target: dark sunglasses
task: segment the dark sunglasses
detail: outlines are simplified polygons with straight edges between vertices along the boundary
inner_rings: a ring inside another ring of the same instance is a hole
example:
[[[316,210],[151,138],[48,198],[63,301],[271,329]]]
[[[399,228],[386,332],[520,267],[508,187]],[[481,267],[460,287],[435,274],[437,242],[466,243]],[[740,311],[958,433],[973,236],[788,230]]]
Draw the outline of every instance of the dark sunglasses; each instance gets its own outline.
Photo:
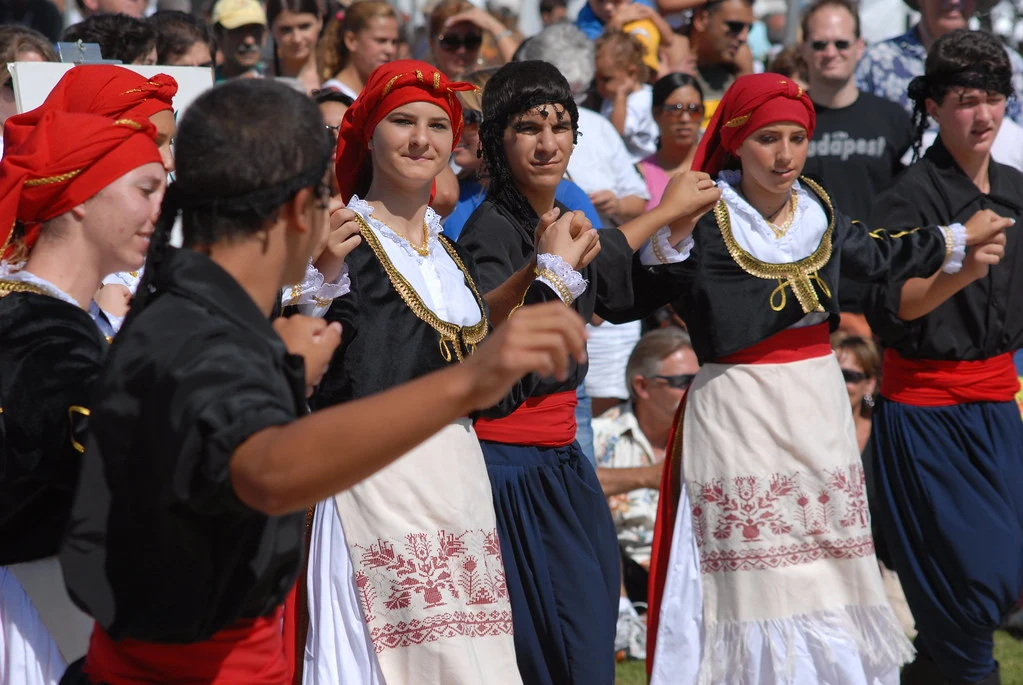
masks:
[[[690,116],[702,117],[704,112],[704,108],[703,104],[691,103],[674,103],[660,105],[660,109],[663,113],[678,117],[684,113]]]
[[[846,383],[857,384],[862,382],[868,379],[868,375],[862,372],[846,369],[841,369],[844,380]]]
[[[751,28],[753,24],[739,21],[725,21],[724,23],[728,34],[734,36],[740,35],[743,31]]]
[[[670,387],[676,389],[687,389],[691,384],[696,374],[681,374],[677,375],[656,375],[649,378],[663,380]]]
[[[482,112],[474,109],[463,109],[463,120],[465,125],[479,125],[482,121]]]
[[[454,52],[463,47],[467,50],[472,51],[478,49],[482,43],[482,34],[473,33],[462,35],[455,34],[449,35],[442,35],[437,38],[438,42],[443,49],[450,52]]]
[[[830,44],[834,44],[835,48],[839,51],[844,51],[849,49],[852,45],[852,41],[846,40],[824,41],[826,40],[817,40],[810,43],[812,50],[818,52],[824,51]]]

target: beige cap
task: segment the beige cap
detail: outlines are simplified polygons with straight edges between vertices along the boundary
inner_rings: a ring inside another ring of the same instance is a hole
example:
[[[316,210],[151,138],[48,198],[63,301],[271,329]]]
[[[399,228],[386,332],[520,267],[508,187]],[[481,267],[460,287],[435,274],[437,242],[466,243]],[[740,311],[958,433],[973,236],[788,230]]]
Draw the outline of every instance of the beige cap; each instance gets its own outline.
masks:
[[[218,0],[211,11],[211,20],[214,24],[218,24],[228,30],[247,25],[267,25],[266,14],[261,4],[256,0]]]

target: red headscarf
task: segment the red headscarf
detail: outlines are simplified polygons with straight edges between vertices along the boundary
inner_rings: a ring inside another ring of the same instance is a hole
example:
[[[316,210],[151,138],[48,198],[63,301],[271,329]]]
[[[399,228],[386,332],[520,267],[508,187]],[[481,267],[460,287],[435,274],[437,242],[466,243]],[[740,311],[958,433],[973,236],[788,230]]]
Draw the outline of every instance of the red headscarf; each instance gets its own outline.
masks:
[[[738,77],[722,98],[698,146],[691,169],[706,172],[715,177],[723,166],[727,155],[733,154],[747,137],[757,130],[772,123],[789,122],[799,124],[806,129],[808,138],[812,136],[816,119],[813,104],[803,89],[786,77],[771,72]]]
[[[148,163],[161,163],[161,157],[154,140],[157,131],[149,120],[112,119],[95,115],[51,111],[43,114],[23,141],[12,147],[6,147],[0,165],[0,256],[9,257],[11,239],[16,221],[21,221],[26,226],[25,247],[30,249],[38,236],[40,224],[71,210],[131,170]],[[23,126],[22,114],[7,120]]]
[[[462,106],[455,92],[476,89],[473,85],[462,82],[451,82],[436,68],[421,61],[399,60],[382,65],[373,72],[359,96],[345,114],[340,127],[336,160],[336,173],[341,196],[347,204],[364,175],[369,156],[368,144],[378,123],[389,113],[398,107],[414,102],[430,102],[442,108],[451,120],[454,142],[460,138],[463,126]]]
[[[158,74],[148,79],[129,69],[116,65],[85,65],[72,68],[58,82],[42,105],[19,118],[20,125],[13,125],[9,122],[4,128],[4,146],[15,146],[24,140],[45,112],[53,110],[100,115],[114,119],[130,119],[140,122],[161,111],[172,110],[172,100],[178,89],[177,80],[165,74]]]

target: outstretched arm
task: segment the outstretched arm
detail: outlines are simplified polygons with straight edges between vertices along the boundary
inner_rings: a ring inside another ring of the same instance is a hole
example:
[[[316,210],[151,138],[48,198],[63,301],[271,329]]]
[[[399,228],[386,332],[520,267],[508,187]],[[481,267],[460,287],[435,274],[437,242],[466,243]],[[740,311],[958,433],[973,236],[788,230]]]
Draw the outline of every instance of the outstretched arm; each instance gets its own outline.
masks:
[[[522,308],[502,326],[464,362],[433,373],[374,396],[332,407],[280,426],[262,429],[248,438],[235,450],[230,461],[230,479],[235,493],[247,506],[270,515],[279,515],[300,510],[333,495],[372,475],[455,419],[497,403],[521,377],[529,373],[566,378],[571,360],[585,361],[585,331],[582,319],[559,302]]]

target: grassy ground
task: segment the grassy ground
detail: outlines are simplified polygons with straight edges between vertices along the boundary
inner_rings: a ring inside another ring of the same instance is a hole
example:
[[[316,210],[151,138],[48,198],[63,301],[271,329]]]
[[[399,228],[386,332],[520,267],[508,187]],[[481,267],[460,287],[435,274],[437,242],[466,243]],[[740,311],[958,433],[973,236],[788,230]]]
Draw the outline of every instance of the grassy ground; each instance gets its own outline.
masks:
[[[1003,685],[1023,685],[1023,643],[1015,640],[1003,633],[999,633],[996,637],[996,658],[1000,661]],[[646,685],[646,680],[644,664],[640,661],[631,661],[618,664],[616,679],[616,685]]]

